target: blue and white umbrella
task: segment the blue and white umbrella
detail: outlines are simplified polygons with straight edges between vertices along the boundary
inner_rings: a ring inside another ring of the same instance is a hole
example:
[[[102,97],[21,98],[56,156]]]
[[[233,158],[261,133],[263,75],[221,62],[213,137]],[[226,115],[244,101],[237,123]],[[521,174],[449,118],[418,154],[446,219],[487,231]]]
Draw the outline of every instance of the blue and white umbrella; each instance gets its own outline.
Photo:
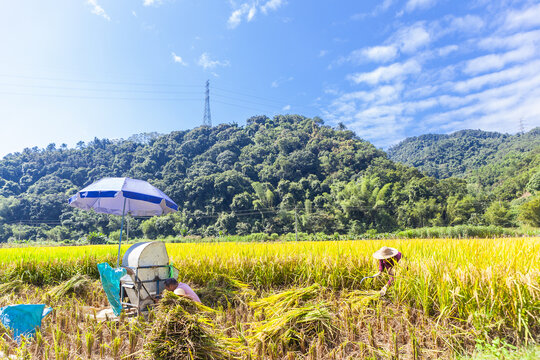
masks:
[[[95,182],[81,190],[69,199],[69,205],[86,210],[92,209],[99,213],[122,215],[120,237],[117,264],[119,267],[120,249],[125,214],[130,214],[133,216],[157,216],[178,211],[178,205],[160,190],[145,181],[123,177],[121,178],[105,178]]]

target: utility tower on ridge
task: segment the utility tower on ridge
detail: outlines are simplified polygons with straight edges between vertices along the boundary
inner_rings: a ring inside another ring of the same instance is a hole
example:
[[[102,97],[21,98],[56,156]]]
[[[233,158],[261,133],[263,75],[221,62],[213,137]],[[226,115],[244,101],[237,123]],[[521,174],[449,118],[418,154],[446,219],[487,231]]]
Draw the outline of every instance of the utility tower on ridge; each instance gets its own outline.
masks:
[[[209,85],[209,81],[208,79],[206,83],[205,100],[204,115],[203,122],[203,126],[206,126],[211,127],[212,125],[210,109],[210,104]]]

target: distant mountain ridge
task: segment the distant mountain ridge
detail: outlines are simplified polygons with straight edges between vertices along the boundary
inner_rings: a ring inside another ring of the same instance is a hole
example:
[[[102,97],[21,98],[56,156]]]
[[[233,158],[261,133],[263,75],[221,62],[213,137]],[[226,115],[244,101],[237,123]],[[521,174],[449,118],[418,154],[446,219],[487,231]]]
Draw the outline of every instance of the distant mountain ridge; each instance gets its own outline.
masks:
[[[519,196],[524,189],[530,176],[540,168],[540,126],[525,133],[513,135],[479,130],[463,130],[448,134],[429,134],[408,138],[388,150],[389,157],[394,161],[415,167],[428,175],[441,179],[452,177],[466,178],[469,183],[478,183],[484,187],[495,188],[496,192],[504,192],[507,199],[512,195]]]
[[[406,139],[388,150],[388,155],[392,160],[415,167],[429,175],[441,179],[453,176],[462,177],[469,174],[495,160],[501,160],[511,151],[525,153],[537,149],[540,145],[540,126],[523,134],[514,135],[478,130],[463,130],[448,134],[427,134]]]

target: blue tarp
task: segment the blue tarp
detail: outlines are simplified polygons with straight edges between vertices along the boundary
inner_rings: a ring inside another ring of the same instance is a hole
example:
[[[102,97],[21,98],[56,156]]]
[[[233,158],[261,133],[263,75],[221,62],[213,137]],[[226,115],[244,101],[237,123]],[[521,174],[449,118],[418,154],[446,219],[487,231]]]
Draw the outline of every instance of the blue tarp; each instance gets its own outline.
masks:
[[[120,315],[122,308],[120,296],[120,278],[126,274],[126,270],[123,268],[113,268],[107,263],[101,263],[97,265],[102,285],[112,309],[115,315]]]
[[[0,308],[0,320],[3,325],[13,331],[14,340],[19,341],[22,336],[29,337],[34,335],[37,328],[41,326],[42,319],[54,309],[43,304],[19,304],[17,305],[11,305]]]

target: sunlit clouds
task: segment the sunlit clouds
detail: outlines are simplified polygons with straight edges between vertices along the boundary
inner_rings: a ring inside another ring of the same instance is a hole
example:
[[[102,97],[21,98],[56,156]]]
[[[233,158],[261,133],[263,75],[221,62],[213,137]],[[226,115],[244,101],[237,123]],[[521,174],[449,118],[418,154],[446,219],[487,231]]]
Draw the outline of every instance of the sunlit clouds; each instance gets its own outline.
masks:
[[[325,115],[335,121],[343,122],[363,137],[385,147],[394,144],[411,133],[446,132],[469,128],[507,132],[516,132],[521,118],[530,128],[540,125],[540,30],[534,28],[540,27],[540,5],[526,5],[519,8],[506,8],[502,11],[486,11],[484,15],[472,14],[457,16],[450,14],[438,20],[415,20],[409,25],[406,21],[406,15],[400,16],[396,28],[382,43],[354,50],[346,56],[339,58],[334,64],[349,67],[351,71],[344,77],[349,86],[343,85],[336,95],[326,110]],[[406,12],[437,6],[433,1],[411,1],[406,4]],[[363,71],[353,71],[359,65]]]

